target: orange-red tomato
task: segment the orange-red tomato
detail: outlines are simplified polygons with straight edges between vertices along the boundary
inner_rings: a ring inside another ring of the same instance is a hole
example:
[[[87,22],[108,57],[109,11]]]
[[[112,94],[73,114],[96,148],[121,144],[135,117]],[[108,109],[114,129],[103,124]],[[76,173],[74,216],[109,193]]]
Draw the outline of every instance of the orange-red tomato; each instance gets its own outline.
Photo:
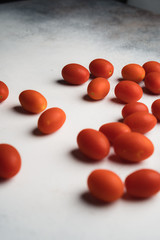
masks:
[[[21,93],[19,96],[19,100],[24,110],[25,110],[32,113],[39,113],[46,109],[47,105],[47,101],[44,96],[40,93],[34,90],[26,90],[22,92]]]
[[[125,66],[124,66],[121,73],[122,73],[122,77],[126,80],[130,80],[138,83],[142,81],[143,80],[145,76],[145,72],[144,68],[137,64],[129,64]]]
[[[160,99],[155,100],[152,104],[151,108],[153,115],[158,119],[156,120],[160,121]]]
[[[143,93],[142,89],[137,83],[130,81],[122,81],[118,83],[115,88],[115,94],[117,98],[121,101],[125,103],[129,103],[137,101],[142,97]]]
[[[0,103],[5,100],[6,100],[9,94],[9,90],[7,86],[4,82],[0,81]]]
[[[157,121],[157,120],[154,115],[146,112],[135,112],[128,116],[124,119],[124,123],[130,127],[132,131],[138,132],[143,134],[151,130],[156,125]]]
[[[160,94],[160,72],[151,72],[147,74],[145,78],[145,85],[147,89],[151,92],[155,94]]]
[[[65,81],[71,84],[75,85],[79,85],[84,83],[88,80],[90,76],[89,72],[86,68],[79,64],[74,63],[70,63],[72,64],[69,64],[63,67],[62,72],[62,76]]]
[[[99,130],[100,131],[107,137],[111,144],[112,143],[113,143],[116,138],[117,137],[121,134],[129,132],[131,132],[131,130],[126,124],[118,122],[110,122],[112,123],[107,123],[101,126]]]
[[[88,178],[88,187],[91,194],[98,199],[105,202],[112,202],[118,199],[123,195],[124,189],[124,185],[122,181],[118,175],[111,171],[102,169],[99,169],[92,171]]]
[[[131,174],[126,178],[125,183],[127,193],[133,197],[142,198],[147,198],[152,196],[160,191],[160,175],[157,171],[150,169],[143,169],[136,171]]]
[[[122,134],[116,138],[113,145],[114,147],[115,153],[120,157],[125,160],[133,162],[139,162],[147,158],[152,155],[153,151],[154,151],[154,147],[151,141],[145,136],[139,133],[135,132],[129,132],[131,133],[126,133]]]
[[[3,178],[7,179],[12,177],[16,175],[19,171],[21,167],[21,158],[19,152],[12,146],[8,144],[0,144],[0,178]]]
[[[90,63],[89,67],[91,74],[96,77],[102,77],[107,78],[111,77],[114,71],[114,68],[112,64],[108,61],[104,59],[95,59]]]
[[[124,106],[122,110],[122,114],[123,118],[125,118],[131,114],[135,112],[149,112],[148,108],[144,103],[138,102],[131,102],[133,103],[129,103]]]
[[[55,107],[53,108],[48,109],[41,114],[38,120],[38,128],[41,132],[45,134],[49,134],[54,132],[61,128],[64,123],[66,119],[66,115],[64,111],[62,109]]]
[[[100,160],[107,156],[109,152],[110,148],[110,144],[106,136],[102,133],[96,130],[92,129],[85,129],[81,131],[80,132],[77,137],[77,141],[80,151],[88,157],[94,160]]]
[[[110,84],[108,80],[104,78],[100,77],[93,79],[89,84],[87,90],[89,97],[95,100],[99,100],[104,98],[108,93],[110,89]]]
[[[160,72],[160,63],[155,61],[150,61],[146,62],[143,66],[143,67],[145,70],[146,74],[150,73],[151,72]]]

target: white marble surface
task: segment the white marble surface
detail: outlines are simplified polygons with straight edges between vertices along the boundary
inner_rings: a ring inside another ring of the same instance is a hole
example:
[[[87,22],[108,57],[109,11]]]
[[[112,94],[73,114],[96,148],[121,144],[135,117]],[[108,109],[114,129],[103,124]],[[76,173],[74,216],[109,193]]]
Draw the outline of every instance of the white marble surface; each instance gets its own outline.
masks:
[[[103,123],[120,120],[122,105],[114,102],[114,88],[120,75],[121,68],[126,64],[133,62],[141,64],[149,60],[159,60],[160,38],[160,16],[151,14],[144,11],[135,9],[113,1],[75,1],[71,0],[63,1],[40,1],[34,0],[32,1],[21,1],[13,3],[0,4],[0,79],[6,83],[10,90],[9,98],[0,105],[1,122],[0,127],[0,142],[5,142],[14,145],[19,151],[22,157],[22,168],[19,174],[9,181],[0,181],[0,239],[7,240],[86,240],[90,239],[95,240],[120,240],[140,240],[159,240],[160,236],[159,226],[160,218],[160,193],[150,199],[143,201],[135,201],[124,198],[112,204],[105,205],[99,204],[91,199],[87,192],[86,180],[90,172],[97,168],[105,168],[115,171],[124,180],[127,175],[136,169],[149,168],[160,170],[160,124],[146,135],[152,140],[155,146],[155,152],[151,157],[139,164],[122,164],[114,161],[109,157],[98,163],[88,163],[80,156],[76,156],[76,136],[81,129],[89,127],[98,129]],[[85,97],[88,82],[81,86],[67,86],[61,81],[61,70],[64,65],[71,62],[76,62],[88,67],[89,62],[97,57],[106,58],[114,64],[115,68],[114,75],[110,78],[111,90],[109,94],[104,100],[97,102],[88,101]],[[38,136],[35,131],[38,115],[29,115],[19,111],[19,105],[18,96],[21,91],[26,89],[34,89],[41,92],[48,99],[48,107],[61,107],[66,112],[67,120],[62,129],[49,136]],[[156,96],[144,94],[141,101],[145,103],[150,107]]]

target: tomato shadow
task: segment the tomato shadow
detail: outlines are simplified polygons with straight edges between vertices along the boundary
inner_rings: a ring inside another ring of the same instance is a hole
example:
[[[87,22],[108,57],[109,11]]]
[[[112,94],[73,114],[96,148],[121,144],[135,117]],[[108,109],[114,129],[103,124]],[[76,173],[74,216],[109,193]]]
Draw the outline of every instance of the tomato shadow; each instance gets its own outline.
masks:
[[[148,90],[145,86],[142,87],[143,93],[144,93],[148,95],[153,96],[160,95],[158,94],[152,93],[152,92]]]
[[[121,118],[116,121],[122,123],[125,121],[123,120],[125,119]]]
[[[109,99],[111,100],[110,101],[117,104],[125,105],[126,104],[118,99],[119,98],[114,97]]]
[[[53,81],[60,85],[64,86],[68,86],[75,87],[80,85],[72,84],[71,84],[67,82],[63,79],[59,79],[55,81]]]
[[[48,134],[44,134],[41,132],[40,131],[37,127],[35,128],[31,131],[31,133],[32,135],[38,137],[48,136],[46,135]]]
[[[32,113],[27,111],[22,108],[22,106],[18,106],[20,105],[12,107],[12,110],[17,113],[25,115],[35,115],[35,113]]]
[[[98,161],[91,159],[83,154],[77,147],[76,149],[74,149],[70,151],[70,155],[75,159],[80,162],[92,164],[94,163],[98,163],[96,162]]]
[[[142,198],[134,197],[130,196],[127,192],[125,192],[122,197],[122,198],[124,201],[133,202],[143,202],[149,200],[149,198]]]
[[[120,82],[126,80],[122,78],[119,78],[116,80]]]
[[[108,160],[114,163],[116,163],[126,165],[132,165],[139,164],[139,162],[131,162],[121,158],[115,154],[111,154],[108,158]]]
[[[96,100],[92,99],[87,95],[89,94],[86,94],[82,96],[82,99],[88,102],[98,102]]]
[[[0,185],[2,185],[7,183],[12,179],[8,179],[0,178]]]
[[[89,79],[92,80],[95,78],[97,78],[93,75],[91,73]]]
[[[80,199],[84,202],[89,205],[92,205],[98,207],[104,207],[112,205],[114,203],[107,203],[103,201],[97,199],[93,196],[89,193],[91,192],[85,191],[87,192],[83,192],[80,196]]]

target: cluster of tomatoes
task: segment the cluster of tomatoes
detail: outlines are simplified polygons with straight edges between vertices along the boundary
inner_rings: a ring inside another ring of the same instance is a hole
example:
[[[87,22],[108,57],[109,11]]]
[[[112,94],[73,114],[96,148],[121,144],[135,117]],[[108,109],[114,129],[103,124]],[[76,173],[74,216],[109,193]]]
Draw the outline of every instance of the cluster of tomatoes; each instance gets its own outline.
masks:
[[[139,162],[147,158],[152,155],[154,151],[154,147],[151,141],[145,136],[143,134],[151,130],[160,118],[160,98],[153,102],[152,107],[152,113],[154,114],[149,113],[148,107],[143,103],[137,102],[143,96],[143,91],[139,83],[144,80],[145,86],[152,94],[160,94],[160,63],[153,61],[151,61],[144,64],[143,67],[137,64],[129,64],[123,67],[122,72],[122,78],[115,88],[115,95],[119,101],[123,102],[125,105],[122,110],[122,115],[124,119],[123,123],[119,122],[115,122],[107,123],[101,126],[98,131],[93,129],[84,129],[77,135],[77,141],[80,151],[90,159],[96,161],[100,161],[109,154],[111,144],[112,145],[117,156],[125,161],[132,162]],[[151,169],[142,169],[134,172],[127,177],[124,184],[119,176],[113,172],[105,169],[96,169],[88,176],[88,187],[91,194],[98,199],[107,202],[111,202],[116,200],[122,196],[124,192],[124,185],[128,194],[133,197],[142,198],[150,197],[160,190],[160,173]],[[89,97],[95,100],[103,99],[109,92],[110,88],[110,84],[108,78],[112,76],[114,69],[113,65],[108,61],[104,59],[95,59],[90,63],[89,68],[90,72],[82,66],[78,64],[68,64],[63,68],[62,73],[64,80],[71,84],[82,84],[88,80],[91,72],[93,79],[88,85],[87,91]]]
[[[160,63],[154,61],[150,61],[141,66],[137,64],[129,64],[122,68],[122,75],[123,79],[115,86],[115,95],[118,100],[126,104],[122,110],[122,115],[124,119],[124,123],[118,122],[107,123],[101,126],[98,131],[94,129],[84,129],[77,135],[77,143],[80,151],[90,159],[96,161],[100,161],[109,154],[111,144],[112,145],[116,155],[125,161],[134,162],[139,162],[147,158],[152,155],[154,151],[154,147],[152,143],[144,134],[152,129],[160,118],[160,98],[152,103],[152,113],[154,114],[149,113],[148,107],[143,103],[137,102],[143,95],[143,91],[139,84],[143,79],[147,89],[154,94],[160,94]],[[127,193],[133,197],[143,198],[152,196],[160,190],[160,173],[151,169],[142,169],[132,173],[126,179],[124,184],[118,175],[111,171],[104,169],[96,169],[88,176],[88,187],[91,194],[98,199],[107,202],[111,202],[116,200],[122,196],[124,192],[124,185],[125,185]],[[104,59],[95,59],[90,63],[89,67],[90,73],[86,68],[81,65],[73,63],[65,66],[62,70],[62,76],[64,80],[70,84],[79,85],[85,83],[92,74],[93,79],[88,85],[87,91],[90,98],[96,100],[101,100],[110,92],[110,84],[108,80],[112,75],[114,71],[113,65],[108,61]],[[24,110],[36,114],[41,113],[37,123],[37,127],[42,134],[50,134],[62,127],[66,119],[66,113],[61,109],[56,107],[45,110],[47,107],[47,100],[42,94],[34,90],[26,90],[20,93],[19,98],[20,103]],[[16,175],[20,169],[21,165],[21,158],[19,153],[13,146],[6,144],[0,144],[0,178],[10,178]],[[9,91],[5,83],[0,81],[0,103],[8,97]]]

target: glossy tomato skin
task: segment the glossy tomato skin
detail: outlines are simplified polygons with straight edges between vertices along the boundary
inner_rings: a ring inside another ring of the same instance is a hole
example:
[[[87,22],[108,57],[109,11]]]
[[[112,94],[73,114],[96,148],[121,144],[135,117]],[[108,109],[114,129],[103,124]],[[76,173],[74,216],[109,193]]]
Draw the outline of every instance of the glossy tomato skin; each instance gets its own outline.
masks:
[[[22,92],[21,92],[19,96],[19,100],[23,109],[29,112],[34,113],[36,114],[41,112],[46,109],[47,105],[47,101],[44,96],[40,93],[34,90],[26,90]]]
[[[115,139],[114,144],[113,143],[115,153],[121,158],[127,161],[134,162],[139,162],[143,160],[144,160],[152,155],[154,151],[154,147],[151,141],[145,136],[139,133],[135,132],[129,132],[131,133],[126,133],[119,136]]]
[[[99,169],[92,171],[88,178],[88,187],[91,194],[98,199],[104,202],[112,202],[117,200],[123,195],[124,191],[124,185],[122,181],[118,175],[111,171],[102,169]]]
[[[7,86],[4,82],[0,81],[0,103],[7,99],[7,98],[9,94],[9,90]]]
[[[21,167],[21,158],[19,152],[12,146],[8,144],[0,144],[0,178],[2,178],[6,179],[11,178],[16,175],[19,171]]]
[[[150,61],[146,62],[143,66],[143,67],[145,70],[146,74],[147,74],[151,72],[159,72],[160,74],[160,63],[155,61]]]
[[[154,128],[157,123],[157,120],[154,115],[146,112],[136,112],[128,116],[124,119],[124,123],[130,127],[132,131],[141,133],[143,134],[149,131],[153,128]]]
[[[62,76],[65,81],[71,84],[76,85],[80,85],[84,83],[88,80],[90,76],[89,72],[86,68],[79,64],[74,63],[70,63],[72,64],[69,64],[63,67],[62,72]]]
[[[78,134],[77,139],[77,141],[79,148],[82,153],[88,157],[93,160],[97,160],[97,161],[102,159],[108,155],[110,148],[110,144],[108,140],[104,134],[96,130],[92,129],[84,129]]]
[[[123,76],[124,80],[130,80],[138,83],[142,81],[143,80],[145,76],[145,72],[144,68],[137,64],[129,64],[125,66],[124,66],[121,73],[122,73],[122,78]]]
[[[148,107],[144,104],[140,102],[132,102],[134,103],[129,103],[124,106],[122,110],[122,114],[123,118],[125,118],[135,112],[149,112]]]
[[[147,74],[145,78],[145,85],[147,89],[151,92],[155,94],[160,94],[160,72],[151,72]]]
[[[104,78],[100,77],[93,79],[89,84],[87,90],[89,97],[95,100],[100,100],[104,98],[109,92],[110,88],[110,84],[108,80]]]
[[[152,104],[151,107],[151,108],[153,115],[158,119],[156,120],[160,121],[160,99],[155,100]]]
[[[122,81],[117,84],[115,88],[115,94],[117,98],[121,101],[125,103],[129,103],[138,101],[142,96],[143,94],[142,88],[136,83],[132,81],[130,81],[124,80],[126,81]]]
[[[150,169],[143,169],[136,171],[131,174],[126,178],[125,183],[127,193],[133,197],[140,198],[147,198],[152,196],[160,191],[160,175],[157,171]]]
[[[38,128],[40,131],[41,132],[45,134],[49,134],[54,132],[61,128],[64,123],[66,119],[66,115],[64,111],[62,109],[54,107],[55,108],[52,108],[48,109],[41,114],[38,120]]]
[[[112,123],[107,123],[101,126],[99,130],[100,131],[107,137],[111,144],[115,141],[116,137],[117,137],[122,134],[129,132],[131,132],[131,130],[126,124],[119,122],[110,122]]]
[[[100,77],[107,78],[107,79],[113,75],[114,69],[113,65],[108,61],[104,59],[98,58],[100,59],[94,59],[89,65],[89,69],[91,73],[94,77]]]

